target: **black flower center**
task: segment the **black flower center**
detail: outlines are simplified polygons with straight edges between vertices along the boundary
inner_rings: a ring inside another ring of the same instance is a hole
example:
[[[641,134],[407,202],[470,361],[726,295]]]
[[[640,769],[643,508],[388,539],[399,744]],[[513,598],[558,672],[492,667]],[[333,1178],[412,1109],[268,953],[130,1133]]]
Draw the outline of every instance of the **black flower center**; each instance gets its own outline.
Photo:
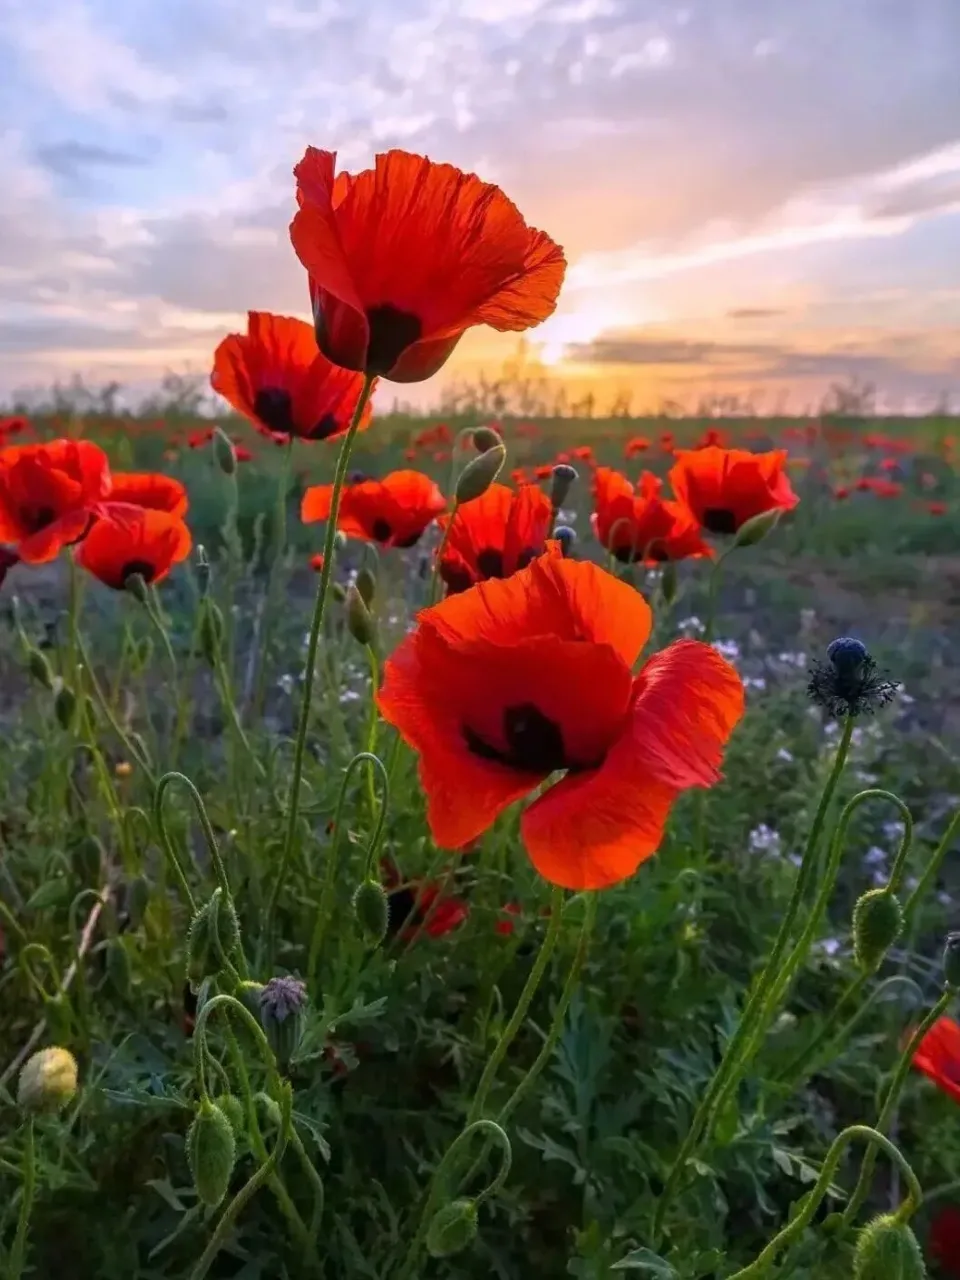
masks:
[[[517,557],[516,566],[518,571],[528,566],[541,552],[536,547],[527,547],[522,550]]]
[[[416,315],[402,311],[389,303],[367,309],[366,313],[369,329],[369,337],[366,359],[366,373],[385,376],[389,374],[405,350],[421,338],[423,324]]]
[[[702,525],[710,532],[716,534],[734,534],[737,530],[737,521],[734,512],[728,509],[720,508],[708,508],[703,512]]]
[[[56,518],[56,513],[54,509],[48,506],[29,508],[24,512],[24,522],[30,533],[36,533],[48,527]]]
[[[121,581],[126,584],[131,577],[136,574],[140,575],[147,584],[151,583],[156,573],[156,567],[145,560],[132,560],[125,563],[120,574]]]
[[[503,735],[507,745],[506,751],[491,745],[467,725],[461,730],[469,750],[481,758],[497,762],[523,772],[545,774],[572,767],[566,755],[561,728],[546,716],[534,704],[521,704],[506,707],[503,712]]]
[[[373,523],[371,530],[374,539],[379,542],[385,542],[389,541],[392,535],[392,528],[389,522],[382,517],[378,517]]]
[[[483,579],[504,578],[504,564],[502,552],[495,548],[486,548],[477,554],[477,567],[480,575]]]
[[[318,421],[310,432],[308,438],[312,440],[321,440],[326,439],[337,432],[339,426],[337,418],[329,412]]]
[[[287,390],[275,387],[268,387],[257,390],[254,400],[254,413],[261,423],[269,430],[277,434],[286,435],[295,435],[291,395]]]
[[[441,576],[447,588],[447,594],[452,595],[460,593],[470,588],[473,584],[474,580],[472,576],[465,568],[452,567],[441,567]]]

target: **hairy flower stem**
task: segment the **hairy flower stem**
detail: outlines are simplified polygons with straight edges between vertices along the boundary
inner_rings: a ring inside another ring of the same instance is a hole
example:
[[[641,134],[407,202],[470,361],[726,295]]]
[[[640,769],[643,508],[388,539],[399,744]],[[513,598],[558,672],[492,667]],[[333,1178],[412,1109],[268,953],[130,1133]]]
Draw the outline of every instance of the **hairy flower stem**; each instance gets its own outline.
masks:
[[[728,1280],[760,1280],[770,1274],[770,1269],[780,1252],[796,1240],[810,1224],[834,1177],[844,1147],[855,1138],[880,1146],[901,1171],[906,1179],[909,1189],[908,1198],[896,1215],[903,1222],[919,1207],[923,1197],[921,1187],[913,1170],[898,1148],[888,1139],[874,1129],[863,1125],[855,1125],[842,1130],[829,1149],[816,1184],[802,1199],[802,1207],[785,1228],[769,1242],[754,1261],[731,1276]]]
[[[915,1030],[901,1055],[882,1104],[875,1128],[881,1134],[889,1127],[916,1052],[922,1040],[933,1025],[945,1012],[956,993],[952,988],[948,987]],[[847,1225],[852,1223],[867,1196],[876,1159],[876,1141],[872,1141],[865,1155],[855,1189],[843,1213],[843,1222]]]
[[[20,1280],[25,1262],[30,1218],[36,1189],[36,1178],[34,1122],[30,1117],[25,1124],[25,1137],[22,1161],[22,1188],[20,1208],[15,1236],[4,1275],[4,1280]]]
[[[675,1159],[656,1207],[653,1224],[654,1248],[661,1236],[667,1210],[677,1190],[687,1163],[697,1150],[703,1133],[716,1114],[716,1103],[732,1080],[734,1088],[740,1077],[742,1058],[753,1033],[756,1020],[773,985],[780,977],[780,965],[792,935],[797,916],[807,892],[815,863],[822,830],[848,754],[854,723],[849,716],[845,721],[833,764],[822,793],[810,830],[792,894],[771,951],[720,1063],[696,1111],[686,1136]]]
[[[265,931],[269,946],[276,910],[286,878],[296,842],[300,797],[306,742],[309,724],[319,642],[334,559],[334,548],[341,497],[353,444],[372,390],[373,376],[365,375],[350,425],[344,437],[337,460],[323,550],[323,561],[308,642],[303,688],[288,802],[287,824],[280,863],[267,908]]]
[[[269,652],[272,639],[276,599],[286,543],[286,523],[287,519],[286,502],[293,448],[292,435],[283,454],[276,498],[273,554],[261,618],[261,629],[252,706],[254,720],[258,719],[262,710],[266,687],[266,674],[269,663]]]

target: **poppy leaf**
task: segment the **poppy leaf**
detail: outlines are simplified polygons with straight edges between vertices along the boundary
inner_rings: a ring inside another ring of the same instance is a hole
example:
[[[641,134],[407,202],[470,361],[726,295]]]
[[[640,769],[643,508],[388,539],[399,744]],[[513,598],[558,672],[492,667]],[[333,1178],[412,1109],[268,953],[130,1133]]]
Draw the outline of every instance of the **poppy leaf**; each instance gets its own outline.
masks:
[[[637,1248],[611,1267],[611,1271],[625,1271],[629,1270],[640,1271],[659,1280],[677,1280],[678,1273],[665,1259],[646,1248]]]

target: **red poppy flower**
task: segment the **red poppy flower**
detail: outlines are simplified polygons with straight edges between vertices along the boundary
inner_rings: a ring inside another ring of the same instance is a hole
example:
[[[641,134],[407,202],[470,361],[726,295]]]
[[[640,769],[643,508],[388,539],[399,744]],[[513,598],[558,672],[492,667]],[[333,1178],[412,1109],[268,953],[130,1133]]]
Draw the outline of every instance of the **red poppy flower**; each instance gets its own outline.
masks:
[[[591,446],[587,445],[583,446],[577,446],[570,451],[570,455],[573,460],[585,462],[589,464],[594,462],[594,454]]]
[[[424,933],[431,938],[439,938],[459,927],[469,916],[469,907],[464,901],[445,893],[440,882],[423,879],[416,879],[403,883],[398,869],[388,859],[381,862],[381,875],[387,892],[388,910],[387,937],[397,937],[406,942],[412,941]]]
[[[762,513],[778,509],[785,511],[794,508],[799,501],[784,470],[788,452],[779,450],[755,454],[747,451],[711,446],[695,450],[677,450],[677,459],[668,476],[675,494],[693,513],[705,529],[716,534],[733,534],[748,520]]]
[[[495,924],[495,933],[504,936],[511,936],[515,931],[515,919],[522,914],[522,907],[517,903],[506,903],[502,909],[502,914]]]
[[[456,849],[483,833],[503,810],[563,769],[567,776],[545,791],[521,816],[521,833],[534,866],[546,880],[572,889],[592,889],[622,881],[657,849],[672,804],[680,790],[716,783],[723,747],[744,709],[743,686],[735,670],[708,644],[679,640],[649,660],[634,680],[630,671],[651,631],[651,611],[635,589],[591,563],[542,556],[508,579],[484,582],[419,613],[415,629],[387,661],[378,703],[383,716],[417,752],[430,829],[438,846]]]
[[[513,469],[510,473],[511,483],[518,487],[530,485],[532,479],[529,477],[525,468],[520,467]]]
[[[147,583],[156,583],[166,577],[172,566],[186,558],[191,548],[191,535],[180,518],[167,512],[125,505],[103,504],[101,513],[77,551],[77,562],[106,585],[117,590],[124,590],[132,574],[140,574]]]
[[[362,387],[362,377],[332,363],[319,352],[312,327],[303,321],[266,312],[248,312],[247,334],[230,334],[216,349],[210,385],[238,412],[247,417],[262,433],[272,437],[320,440],[338,435],[348,429]],[[370,425],[372,406],[366,405],[360,428]]]
[[[506,486],[493,483],[482,496],[459,506],[453,518],[444,515],[438,520],[441,526],[449,529],[438,571],[450,594],[460,592],[480,581],[507,577],[549,549],[551,553],[560,554],[559,544],[547,543],[553,515],[549,497],[535,486],[525,485],[516,494]]]
[[[0,418],[0,444],[6,438],[30,430],[30,425],[28,419],[19,415],[15,416]]]
[[[422,473],[410,469],[391,472],[381,481],[367,479],[345,486],[342,492],[337,527],[347,535],[387,546],[406,547],[413,546],[437,516],[446,510],[446,502],[434,481]],[[331,485],[310,486],[303,495],[300,518],[306,523],[326,520],[330,514],[333,489]]]
[[[212,440],[214,432],[213,428],[202,428],[193,431],[187,435],[187,444],[190,449],[197,449],[203,447]]]
[[[441,368],[468,327],[484,324],[501,331],[520,332],[546,319],[555,308],[565,269],[563,251],[544,233],[530,228],[500,189],[456,168],[396,149],[376,157],[374,169],[334,177],[336,154],[310,147],[295,169],[298,209],[290,228],[293,247],[309,274],[317,343],[328,358],[345,368],[380,375],[397,382],[421,381]]]
[[[837,486],[833,492],[833,497],[837,500],[844,500],[848,498],[850,494],[849,488],[845,486]]]
[[[960,1207],[949,1205],[940,1210],[931,1223],[929,1234],[929,1255],[938,1262],[945,1275],[955,1280],[960,1280]]]
[[[726,433],[715,427],[709,427],[695,444],[695,449],[701,449],[714,446],[723,448],[727,447],[728,441]]]
[[[536,480],[552,479],[554,469],[553,464],[540,464],[534,467],[534,476]]]
[[[324,557],[322,553],[317,553],[310,557],[310,566],[315,572],[319,573],[322,571],[324,562]]]
[[[644,452],[650,448],[650,442],[646,437],[640,436],[634,436],[627,441],[624,448],[624,455],[628,460],[639,454]]]
[[[127,504],[147,509],[162,511],[178,517],[185,515],[188,505],[188,496],[184,485],[174,478],[158,473],[113,473],[108,502]]]
[[[251,449],[241,443],[234,442],[234,450],[235,458],[238,463],[245,463],[253,460],[254,454]]]
[[[108,495],[111,483],[107,456],[91,442],[60,439],[48,443],[12,446],[0,451],[0,541],[15,545],[21,560],[27,563],[42,563],[54,559],[62,548],[82,538],[90,522],[90,507]]]
[[[698,521],[683,504],[660,498],[662,481],[650,472],[642,473],[638,495],[626,477],[611,468],[601,467],[595,471],[593,491],[596,505],[594,521],[596,535],[602,546],[622,562],[643,561],[650,564],[713,555],[712,550],[703,540]]]
[[[945,502],[939,501],[931,501],[926,504],[926,510],[930,515],[939,517],[945,515],[948,510],[948,506]]]
[[[960,1102],[960,1024],[947,1017],[941,1017],[924,1036],[913,1057],[913,1065],[956,1101]]]

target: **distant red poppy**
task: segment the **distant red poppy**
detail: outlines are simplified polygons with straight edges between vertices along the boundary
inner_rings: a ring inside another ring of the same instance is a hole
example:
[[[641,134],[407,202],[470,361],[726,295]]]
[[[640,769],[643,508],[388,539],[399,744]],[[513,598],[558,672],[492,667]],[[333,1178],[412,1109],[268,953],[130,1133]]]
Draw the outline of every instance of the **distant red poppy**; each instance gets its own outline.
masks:
[[[626,879],[658,846],[672,804],[681,790],[716,783],[724,746],[744,709],[743,685],[735,670],[710,645],[681,639],[650,659],[635,679],[630,671],[651,631],[651,609],[635,589],[591,563],[542,556],[508,579],[484,582],[419,613],[416,627],[387,661],[378,702],[381,712],[419,756],[419,770],[432,836],[440,847],[457,849],[484,832],[502,811],[562,770],[567,775],[544,792],[521,816],[521,833],[534,866],[547,881],[573,889],[597,889]]]
[[[941,1017],[924,1036],[914,1055],[912,1065],[928,1077],[935,1085],[960,1103],[960,1024],[948,1017]]]
[[[948,510],[948,504],[941,501],[931,501],[926,504],[926,510],[930,515],[938,517],[946,515]]]
[[[516,493],[504,485],[492,484],[482,496],[459,506],[453,518],[440,516],[438,523],[449,530],[438,570],[449,594],[460,592],[482,580],[507,577],[546,551],[553,513],[549,497],[534,485],[524,485]],[[560,554],[559,544],[550,543],[551,553]]]
[[[404,883],[396,867],[388,859],[381,863],[381,875],[387,892],[388,912],[387,937],[399,937],[402,941],[411,942],[423,933],[432,938],[440,938],[460,926],[469,917],[469,908],[466,902],[445,892],[441,882],[423,879],[415,879]]]
[[[960,1207],[948,1205],[938,1212],[931,1223],[928,1240],[928,1252],[930,1257],[938,1262],[943,1273],[952,1280],[960,1280]]]
[[[125,505],[106,504],[101,508],[102,514],[95,522],[77,551],[76,562],[106,585],[116,590],[125,589],[131,577],[138,573],[148,584],[158,582],[167,576],[172,566],[186,558],[191,548],[191,537],[186,525],[176,516],[166,512]]]
[[[677,450],[677,460],[667,476],[676,495],[693,513],[705,529],[716,534],[734,534],[748,520],[762,513],[777,509],[785,511],[792,509],[799,501],[784,470],[787,457],[786,449],[754,454],[747,451],[710,446],[699,450]]]
[[[501,918],[495,923],[495,932],[503,936],[510,936],[515,932],[516,924],[516,918],[522,914],[522,907],[517,903],[507,903],[501,910]]]
[[[512,483],[517,487],[530,485],[531,480],[524,467],[514,468],[510,473],[510,478]]]
[[[5,438],[13,436],[30,430],[30,423],[25,417],[18,415],[0,418],[0,444],[2,444]]]
[[[642,561],[650,564],[713,555],[712,551],[701,535],[700,525],[690,511],[680,503],[660,498],[662,481],[650,472],[642,473],[638,494],[625,476],[611,468],[601,467],[595,471],[593,491],[596,507],[594,522],[596,535],[601,545],[623,563]]]
[[[536,480],[551,479],[554,469],[553,464],[539,464],[533,468],[533,473]]]
[[[59,439],[48,443],[13,446],[0,450],[0,542],[13,544],[24,563],[43,563],[54,559],[63,547],[80,540],[89,525],[91,506],[107,496],[111,482],[107,456],[100,448],[90,442]]]
[[[421,381],[438,372],[468,328],[486,324],[500,331],[519,332],[545,320],[555,308],[566,267],[562,251],[545,233],[531,229],[500,189],[453,167],[396,149],[376,156],[374,169],[334,177],[336,153],[309,147],[295,170],[298,210],[289,229],[294,249],[309,274],[317,343],[326,356],[340,366],[402,382]]]
[[[324,561],[324,557],[322,553],[316,553],[310,557],[310,566],[314,571],[318,573],[322,572]]]
[[[0,546],[0,585],[1,587],[9,570],[19,562],[20,558],[16,552],[10,548]]]
[[[212,440],[214,432],[214,428],[200,428],[189,433],[187,437],[187,444],[190,449],[194,450],[203,447]]]
[[[112,481],[108,502],[129,504],[143,508],[167,512],[169,514],[182,517],[187,512],[188,502],[187,491],[182,483],[175,479],[159,473],[114,473]]]
[[[726,448],[729,442],[727,434],[718,428],[714,427],[709,427],[696,443],[694,449],[701,449],[709,447],[717,447]]]
[[[248,312],[247,334],[230,334],[216,349],[210,385],[238,412],[247,417],[262,433],[275,438],[321,440],[338,435],[348,429],[362,387],[362,377],[332,363],[319,352],[312,327],[304,321],[266,312]],[[361,429],[370,424],[372,407],[368,402],[361,423]]]
[[[365,479],[343,487],[337,527],[348,535],[387,546],[408,547],[415,544],[429,525],[446,509],[446,502],[437,485],[427,476],[414,470],[401,470],[390,473],[381,481]],[[310,486],[302,498],[301,517],[305,524],[328,519],[332,500],[332,485]]]
[[[578,446],[570,450],[570,456],[572,460],[584,462],[591,464],[594,462],[594,455],[593,448],[588,445],[583,446]]]
[[[252,450],[243,444],[234,442],[234,450],[235,458],[238,463],[245,463],[254,460],[254,454]]]
[[[846,500],[850,495],[850,489],[845,486],[837,486],[833,491],[833,497],[837,500]]]
[[[640,436],[634,436],[627,441],[624,447],[624,457],[629,460],[637,455],[647,451],[650,447],[650,442],[646,437]]]

